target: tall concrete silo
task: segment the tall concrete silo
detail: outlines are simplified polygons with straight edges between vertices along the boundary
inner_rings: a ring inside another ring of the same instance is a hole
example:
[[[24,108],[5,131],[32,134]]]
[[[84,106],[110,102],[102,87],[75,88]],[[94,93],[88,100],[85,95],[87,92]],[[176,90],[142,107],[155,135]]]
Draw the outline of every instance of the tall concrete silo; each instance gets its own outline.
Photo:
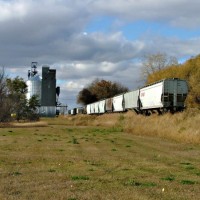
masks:
[[[41,102],[41,106],[56,106],[56,70],[54,69],[50,69],[50,67],[48,66],[43,66],[42,69],[42,91]]]
[[[50,67],[48,66],[43,66],[42,69],[42,78],[41,91],[42,89],[41,98],[40,116],[50,117],[54,117],[56,114],[56,70],[54,69],[50,69]]]
[[[28,71],[28,79],[26,83],[28,87],[27,97],[28,101],[33,95],[37,95],[40,103],[41,101],[41,86],[42,82],[41,78],[38,73],[37,68],[37,62],[32,62],[31,65],[31,70]]]

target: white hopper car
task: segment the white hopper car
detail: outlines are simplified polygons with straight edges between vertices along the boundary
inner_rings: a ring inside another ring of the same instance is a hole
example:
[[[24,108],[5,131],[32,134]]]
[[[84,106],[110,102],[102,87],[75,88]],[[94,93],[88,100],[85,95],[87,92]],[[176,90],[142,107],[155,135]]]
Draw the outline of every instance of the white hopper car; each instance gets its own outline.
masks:
[[[136,90],[125,93],[106,99],[86,105],[85,113],[90,114],[100,114],[114,112],[124,112],[128,110],[133,110],[137,113],[145,114],[148,115],[152,112],[156,111],[160,114],[167,111],[174,112],[178,111],[182,111],[185,107],[185,100],[187,96],[188,92],[188,85],[186,81],[176,78],[169,79],[165,79]]]
[[[185,107],[185,100],[187,96],[188,92],[188,86],[186,81],[185,80],[177,79],[165,79],[153,84],[147,86],[140,89],[139,96],[139,107],[140,111],[143,111],[148,112],[152,110],[156,110],[159,112],[169,110],[172,112],[183,110]]]

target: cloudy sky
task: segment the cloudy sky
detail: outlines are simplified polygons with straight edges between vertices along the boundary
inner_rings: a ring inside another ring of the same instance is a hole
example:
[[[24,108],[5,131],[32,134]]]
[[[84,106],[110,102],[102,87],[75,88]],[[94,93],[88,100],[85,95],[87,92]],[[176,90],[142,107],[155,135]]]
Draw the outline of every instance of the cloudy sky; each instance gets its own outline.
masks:
[[[60,102],[68,104],[69,108],[76,106],[76,96],[81,89],[96,78],[120,82],[131,90],[135,89],[142,85],[140,74],[141,68],[141,57],[147,54],[158,53],[164,53],[170,56],[174,56],[181,62],[200,53],[200,0],[169,0],[165,1],[157,0],[0,0],[0,66],[4,66],[7,74],[11,77],[20,76],[27,80],[27,72],[30,67],[32,61],[38,61],[38,71],[41,72],[41,67],[47,64],[52,68],[57,70],[57,83],[61,88]]]

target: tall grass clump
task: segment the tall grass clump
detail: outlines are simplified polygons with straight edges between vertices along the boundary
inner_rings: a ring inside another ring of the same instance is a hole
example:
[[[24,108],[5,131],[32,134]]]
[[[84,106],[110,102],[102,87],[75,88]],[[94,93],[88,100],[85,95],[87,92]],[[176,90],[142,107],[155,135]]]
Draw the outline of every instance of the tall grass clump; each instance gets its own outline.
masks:
[[[181,113],[172,114],[168,113],[163,115],[156,115],[148,116],[148,117],[140,115],[136,115],[132,113],[127,113],[126,116],[126,122],[124,127],[124,131],[134,134],[139,135],[156,136],[186,143],[195,143],[199,144],[200,142],[200,131],[198,123],[199,123],[200,119],[200,113],[196,111],[195,112],[191,110],[188,110]]]

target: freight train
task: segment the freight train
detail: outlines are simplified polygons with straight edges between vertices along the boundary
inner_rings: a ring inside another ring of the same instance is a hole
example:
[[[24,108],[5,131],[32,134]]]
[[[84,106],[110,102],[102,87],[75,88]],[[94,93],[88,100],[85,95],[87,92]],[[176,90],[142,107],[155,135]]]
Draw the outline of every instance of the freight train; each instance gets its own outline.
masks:
[[[178,111],[182,111],[185,107],[185,102],[188,92],[188,85],[186,80],[175,78],[168,79],[164,79],[136,90],[120,94],[113,97],[101,100],[87,105],[83,108],[75,108],[68,111],[68,114],[74,115],[76,114],[85,113],[90,115],[95,114],[99,114],[121,112],[125,112],[129,110],[133,110],[138,114],[142,114],[149,115],[152,113],[156,112],[160,114],[164,113],[169,111],[173,113]]]

